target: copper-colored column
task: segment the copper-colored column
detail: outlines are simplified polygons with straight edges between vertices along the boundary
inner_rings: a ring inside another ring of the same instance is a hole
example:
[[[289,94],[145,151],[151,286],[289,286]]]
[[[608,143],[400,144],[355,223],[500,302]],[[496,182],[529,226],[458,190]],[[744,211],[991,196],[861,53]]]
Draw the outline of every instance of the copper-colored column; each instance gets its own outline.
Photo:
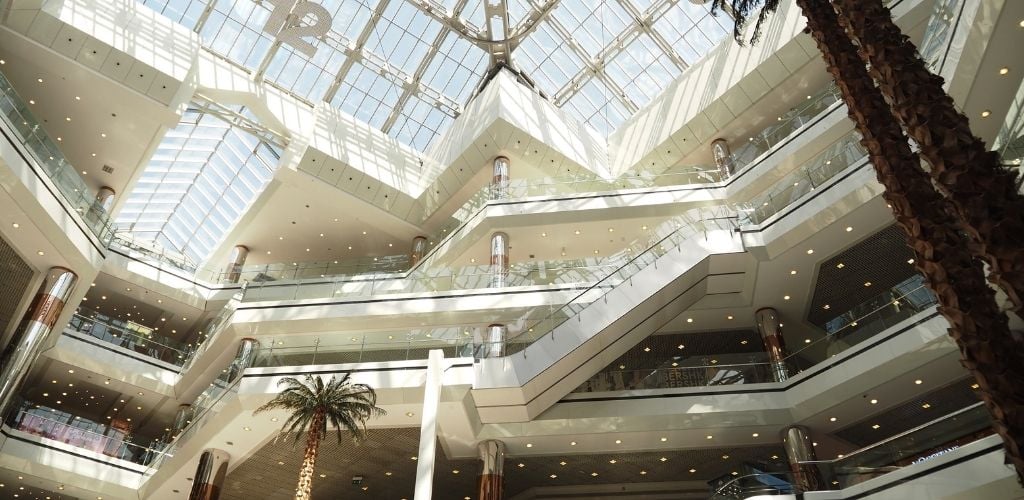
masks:
[[[780,433],[790,466],[794,476],[793,485],[797,487],[799,493],[823,489],[824,481],[821,471],[815,464],[806,464],[817,460],[808,428],[803,426],[795,425],[784,428]]]
[[[735,168],[731,151],[727,142],[725,139],[716,139],[711,143],[712,151],[715,163],[723,180],[729,178],[734,172]]]
[[[491,243],[491,252],[490,261],[492,277],[491,283],[491,287],[496,288],[506,287],[509,273],[509,238],[507,234],[503,232],[496,232],[492,234]]]
[[[189,496],[189,500],[218,500],[220,495],[225,477],[230,456],[227,452],[217,449],[207,449],[201,454],[193,482],[193,486]]]
[[[478,482],[479,488],[479,500],[501,500],[503,496],[503,465],[505,453],[505,445],[499,440],[487,440],[478,444],[478,450],[482,463],[482,467]]]
[[[784,340],[782,335],[780,315],[774,308],[762,308],[755,313],[758,330],[762,338],[771,368],[771,378],[777,382],[782,382],[788,379],[788,371],[785,361],[786,355]]]
[[[237,283],[240,279],[242,268],[249,252],[249,250],[246,246],[238,245],[233,248],[229,258],[229,261],[224,274],[224,281],[230,283]]]
[[[493,166],[493,170],[491,186],[491,199],[494,200],[504,199],[508,197],[508,192],[510,177],[510,162],[507,157],[499,156],[494,159]]]
[[[417,236],[413,239],[410,254],[410,266],[416,266],[426,253],[427,247],[427,238],[423,236]]]
[[[29,370],[51,333],[77,281],[77,274],[63,267],[54,267],[49,270],[18,328],[0,357],[0,416],[6,411],[7,407],[16,394]]]
[[[234,359],[229,366],[229,371],[227,381],[232,383],[247,368],[251,366],[255,358],[259,343],[255,338],[242,338]]]

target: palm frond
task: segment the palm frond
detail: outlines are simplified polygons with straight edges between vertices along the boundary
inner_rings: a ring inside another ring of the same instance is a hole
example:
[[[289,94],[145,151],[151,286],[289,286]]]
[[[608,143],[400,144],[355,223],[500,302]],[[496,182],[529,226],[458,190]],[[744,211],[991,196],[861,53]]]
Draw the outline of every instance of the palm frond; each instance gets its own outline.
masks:
[[[753,45],[759,41],[763,24],[779,7],[779,0],[713,0],[711,11],[713,15],[717,14],[718,10],[728,8],[734,20],[734,29],[733,36],[736,42],[742,46],[747,43],[744,39],[743,32],[751,17],[757,12],[756,24],[749,43]]]
[[[310,425],[318,424],[318,433],[321,438],[326,436],[329,426],[335,428],[339,444],[344,431],[350,432],[357,443],[365,438],[365,423],[371,418],[385,415],[386,411],[376,406],[376,394],[373,388],[365,384],[354,384],[350,382],[351,374],[346,372],[337,376],[333,376],[325,383],[321,376],[306,375],[302,381],[293,377],[282,378],[277,385],[285,387],[276,397],[256,409],[253,414],[276,409],[289,411],[290,415],[282,425],[281,434],[295,433],[295,442],[299,442],[304,434],[308,434],[311,430]],[[324,418],[320,420],[314,418],[318,411],[322,413]]]

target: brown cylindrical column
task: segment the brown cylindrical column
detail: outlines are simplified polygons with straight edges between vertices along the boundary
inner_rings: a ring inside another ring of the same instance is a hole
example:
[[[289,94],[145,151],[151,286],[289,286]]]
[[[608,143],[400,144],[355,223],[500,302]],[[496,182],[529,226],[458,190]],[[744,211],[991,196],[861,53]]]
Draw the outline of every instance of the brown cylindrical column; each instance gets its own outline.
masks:
[[[237,283],[240,278],[242,267],[244,266],[249,250],[246,246],[238,245],[232,249],[225,272],[224,281],[230,283]]]
[[[714,140],[711,144],[712,152],[715,164],[723,180],[729,178],[734,172],[735,168],[730,148],[726,140],[721,138]]]
[[[181,433],[191,422],[193,415],[193,409],[191,404],[180,404],[177,410],[172,426],[171,436],[174,437]]]
[[[782,382],[788,379],[788,370],[785,362],[786,354],[784,341],[782,334],[780,316],[774,308],[761,308],[755,313],[758,330],[762,338],[769,361],[772,380]]]
[[[508,192],[510,177],[510,162],[507,157],[499,156],[494,159],[493,166],[493,171],[491,185],[491,199],[494,200],[504,199],[508,197]]]
[[[479,500],[501,500],[503,496],[503,465],[505,453],[505,446],[503,442],[496,440],[488,440],[478,443],[478,450],[482,464],[482,468],[479,477]]]
[[[416,266],[426,253],[427,247],[427,238],[423,236],[417,236],[413,239],[410,254],[410,266]]]
[[[477,357],[481,359],[484,358],[494,358],[504,356],[506,339],[508,330],[506,325],[498,324],[490,324],[484,331],[484,336],[482,339],[480,347],[477,352]]]
[[[793,484],[798,488],[798,493],[821,490],[824,486],[824,481],[822,473],[816,464],[807,464],[817,460],[809,430],[806,426],[794,425],[783,429],[780,433],[789,464],[794,476]]]
[[[189,500],[219,500],[230,457],[227,452],[217,449],[205,449],[201,455],[194,478]]]
[[[107,186],[103,186],[97,191],[96,204],[106,212],[109,213],[113,205],[115,193],[114,189]]]
[[[490,262],[492,275],[491,287],[498,288],[506,286],[509,273],[509,238],[507,234],[503,232],[496,232],[492,234]]]
[[[256,353],[260,343],[255,338],[243,338],[240,342],[236,355],[229,367],[229,371],[227,381],[230,382],[234,381],[246,368],[250,367],[255,359]]]
[[[77,274],[63,267],[54,267],[48,271],[35,297],[24,316],[21,323],[0,357],[0,415],[3,415],[11,401],[16,395],[26,375],[54,328],[77,281]]]

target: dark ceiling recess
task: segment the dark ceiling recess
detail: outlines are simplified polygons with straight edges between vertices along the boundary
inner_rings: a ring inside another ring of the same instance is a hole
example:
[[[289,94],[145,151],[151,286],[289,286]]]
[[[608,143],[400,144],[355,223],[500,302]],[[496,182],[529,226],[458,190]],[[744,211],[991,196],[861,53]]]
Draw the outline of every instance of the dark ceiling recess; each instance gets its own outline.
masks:
[[[916,268],[907,261],[913,258],[912,250],[906,245],[904,235],[898,227],[892,225],[874,234],[823,262],[818,272],[812,301],[807,319],[811,323],[823,329],[829,321],[917,274]]]
[[[833,434],[837,437],[851,443],[859,448],[873,444],[971,405],[979,401],[980,397],[977,391],[970,386],[975,382],[972,378],[966,378],[939,388],[909,400],[897,406],[840,429]],[[878,425],[877,430],[872,426]]]
[[[511,498],[527,489],[578,485],[639,484],[668,483],[678,481],[702,482],[743,470],[743,463],[756,464],[764,470],[786,470],[784,450],[777,444],[763,446],[720,449],[714,448],[649,452],[582,454],[565,453],[554,455],[520,457],[507,455],[504,465],[506,498]],[[333,435],[324,440],[317,461],[313,484],[313,497],[326,499],[343,498],[394,500],[413,497],[417,460],[412,459],[418,452],[419,428],[369,429],[367,441],[356,447],[346,435],[339,444]],[[293,446],[293,437],[270,441],[227,476],[221,498],[225,500],[287,500],[293,497],[304,447],[304,439]],[[434,470],[434,497],[448,499],[477,498],[477,478],[481,462],[476,459],[448,459],[439,444]],[[356,475],[362,478],[358,485],[352,480]]]

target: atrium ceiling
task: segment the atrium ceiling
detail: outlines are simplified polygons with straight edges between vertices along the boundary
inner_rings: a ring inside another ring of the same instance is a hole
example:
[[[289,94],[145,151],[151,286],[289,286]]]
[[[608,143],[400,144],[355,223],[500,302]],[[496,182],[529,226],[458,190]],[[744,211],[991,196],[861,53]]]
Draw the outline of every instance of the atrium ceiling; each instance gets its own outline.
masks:
[[[493,64],[502,62],[522,72],[544,96],[604,137],[653,98],[691,64],[705,55],[730,33],[731,20],[721,13],[712,17],[709,5],[695,0],[501,0],[319,0],[296,3],[292,0],[140,0],[143,4],[198,33],[205,47],[311,104],[326,102],[422,152],[459,115]],[[281,42],[287,32],[303,30],[293,41]]]

